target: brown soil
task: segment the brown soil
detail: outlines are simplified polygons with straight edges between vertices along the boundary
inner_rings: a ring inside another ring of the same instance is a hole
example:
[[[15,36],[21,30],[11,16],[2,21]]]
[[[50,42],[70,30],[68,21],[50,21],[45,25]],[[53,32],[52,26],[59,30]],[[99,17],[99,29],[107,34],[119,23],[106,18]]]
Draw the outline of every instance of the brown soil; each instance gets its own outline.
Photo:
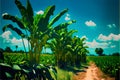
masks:
[[[73,77],[73,80],[115,80],[115,78],[108,77],[107,75],[103,74],[101,70],[93,63],[90,63],[90,65],[86,70],[85,68],[85,72],[80,72],[76,73]]]

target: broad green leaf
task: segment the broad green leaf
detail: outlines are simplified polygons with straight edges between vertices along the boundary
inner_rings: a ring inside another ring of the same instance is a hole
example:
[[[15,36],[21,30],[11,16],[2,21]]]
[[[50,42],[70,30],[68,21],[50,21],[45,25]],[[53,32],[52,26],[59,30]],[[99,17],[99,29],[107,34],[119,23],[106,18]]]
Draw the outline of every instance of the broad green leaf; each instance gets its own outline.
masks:
[[[47,30],[48,29],[48,25],[51,14],[52,16],[55,9],[55,6],[53,5],[54,6],[49,6],[45,11],[42,17],[38,20],[38,25],[37,23],[38,29],[39,30],[43,32]]]
[[[48,22],[51,15],[53,15],[53,13],[55,9],[55,5],[51,6],[47,7],[47,8],[44,13],[43,17],[45,20],[45,22]]]
[[[51,26],[63,16],[68,10],[69,9],[66,9],[64,10],[57,15],[50,21],[49,26]]]
[[[3,19],[10,20],[17,23],[18,25],[21,29],[25,29],[24,25],[23,24],[20,20],[20,19],[14,16],[9,15],[8,13],[5,13],[2,15]]]
[[[10,24],[6,25],[3,27],[3,32],[7,29],[5,28],[9,28],[16,32],[16,33],[22,37],[26,37],[25,36],[20,29],[14,27]]]
[[[33,18],[33,10],[31,5],[29,1],[30,0],[27,0],[27,12],[30,17]]]
[[[0,63],[0,66],[12,67],[11,66],[5,63]]]
[[[22,69],[25,73],[29,73],[31,71],[24,69]]]
[[[15,4],[16,4],[22,16],[26,16],[26,9],[21,3],[19,0],[15,0]]]
[[[67,45],[68,49],[69,48],[73,47],[71,45]]]
[[[6,72],[5,73],[7,77],[8,78],[12,78],[14,76],[10,74],[11,73]]]
[[[77,30],[70,30],[67,35],[71,37],[72,37],[73,33],[78,32]]]
[[[27,0],[27,9],[26,10],[27,14],[26,18],[27,16],[27,21],[29,21],[29,24],[33,25],[33,21],[34,21],[33,17],[33,13],[34,13],[31,5],[29,1],[30,0]],[[30,26],[29,26],[30,28],[32,27]]]
[[[56,31],[57,31],[67,27],[69,25],[76,22],[75,20],[71,20],[71,21],[64,23],[60,24],[53,29]]]
[[[13,65],[13,69],[17,70],[21,70],[21,68],[17,65]]]

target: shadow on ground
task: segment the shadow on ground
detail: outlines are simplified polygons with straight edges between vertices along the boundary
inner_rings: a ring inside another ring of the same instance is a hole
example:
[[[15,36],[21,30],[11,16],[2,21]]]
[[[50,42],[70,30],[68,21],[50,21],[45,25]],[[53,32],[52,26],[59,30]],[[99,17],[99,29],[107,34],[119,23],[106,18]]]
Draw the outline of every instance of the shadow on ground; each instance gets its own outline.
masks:
[[[66,71],[72,72],[77,75],[78,72],[86,72],[85,68],[86,69],[89,67],[84,65],[83,65],[78,67],[67,66],[66,68],[62,69]]]

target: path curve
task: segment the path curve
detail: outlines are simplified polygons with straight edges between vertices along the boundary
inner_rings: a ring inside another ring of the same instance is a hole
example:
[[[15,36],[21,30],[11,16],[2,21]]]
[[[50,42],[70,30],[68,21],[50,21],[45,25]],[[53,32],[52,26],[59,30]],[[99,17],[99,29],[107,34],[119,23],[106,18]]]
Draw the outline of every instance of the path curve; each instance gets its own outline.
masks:
[[[101,70],[93,63],[91,62],[89,67],[86,69],[85,68],[85,72],[80,72],[76,73],[73,77],[73,80],[115,80],[115,78],[111,78],[103,74]]]

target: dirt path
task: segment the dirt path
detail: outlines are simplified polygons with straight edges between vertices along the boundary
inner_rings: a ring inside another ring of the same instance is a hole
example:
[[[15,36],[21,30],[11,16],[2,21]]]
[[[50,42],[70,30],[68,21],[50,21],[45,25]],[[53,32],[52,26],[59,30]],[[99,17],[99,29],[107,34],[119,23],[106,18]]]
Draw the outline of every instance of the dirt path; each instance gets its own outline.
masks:
[[[94,63],[90,63],[90,65],[86,70],[85,68],[85,72],[79,72],[74,75],[73,80],[115,80],[115,78],[111,78],[103,74],[102,72]]]

